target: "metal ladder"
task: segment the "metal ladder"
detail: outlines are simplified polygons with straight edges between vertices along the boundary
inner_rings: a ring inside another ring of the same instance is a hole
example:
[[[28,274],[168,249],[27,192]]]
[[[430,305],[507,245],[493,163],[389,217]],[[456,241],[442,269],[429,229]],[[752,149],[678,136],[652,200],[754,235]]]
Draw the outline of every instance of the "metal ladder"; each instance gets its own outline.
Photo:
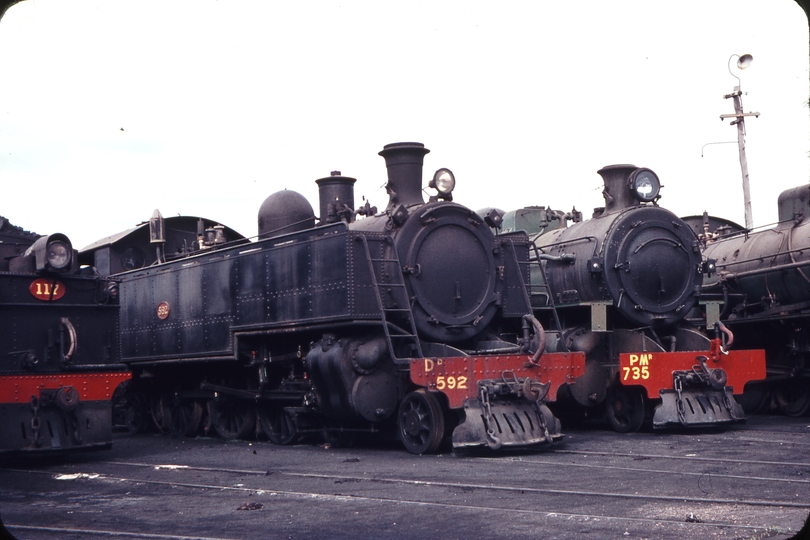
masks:
[[[411,344],[411,350],[415,351],[418,357],[423,357],[421,343],[418,337],[415,323],[410,303],[396,246],[391,236],[385,236],[385,242],[391,246],[394,258],[373,258],[366,234],[358,236],[363,244],[375,294],[390,355],[395,363],[409,363],[410,358],[397,358],[393,340],[405,340]],[[384,288],[401,290],[405,307],[397,308],[387,308],[383,300]],[[393,314],[403,315],[407,318],[410,328],[410,333],[388,322],[388,317]],[[385,273],[385,265],[393,265],[392,271],[387,272],[391,278],[391,283],[382,283],[382,277]],[[403,332],[391,334],[391,326]],[[380,279],[378,277],[375,263],[379,263],[380,273]]]
[[[517,253],[513,242],[509,242],[511,249],[513,260],[519,272],[522,281],[524,273],[522,268],[526,267],[529,271],[529,283],[523,287],[524,295],[527,306],[531,313],[534,309],[546,311],[551,311],[556,331],[562,333],[562,327],[554,299],[548,283],[544,265],[542,263],[539,251],[535,243],[531,241],[531,248],[534,252],[535,257],[542,276],[543,284],[531,284],[531,267],[533,263],[531,260],[524,263],[520,263],[517,257]],[[530,292],[533,293],[536,291],[544,292],[547,299],[547,305],[542,307],[533,308],[531,304]],[[568,349],[564,342],[561,342],[564,349],[567,351]]]

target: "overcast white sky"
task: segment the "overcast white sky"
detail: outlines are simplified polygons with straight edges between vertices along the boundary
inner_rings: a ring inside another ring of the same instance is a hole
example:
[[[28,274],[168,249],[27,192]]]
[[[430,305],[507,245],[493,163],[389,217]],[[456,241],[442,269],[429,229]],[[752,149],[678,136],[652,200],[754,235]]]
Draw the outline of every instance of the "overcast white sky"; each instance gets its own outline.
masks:
[[[741,76],[745,110],[762,114],[746,121],[754,223],[761,226],[776,220],[776,198],[782,190],[808,182],[810,140],[807,18],[794,0],[507,2],[389,2],[369,1],[315,2],[219,1],[27,0],[11,8],[0,22],[0,176],[4,189],[0,215],[37,233],[66,232],[78,248],[149,218],[156,207],[165,215],[190,214],[216,219],[248,236],[256,234],[256,213],[265,196],[284,188],[301,191],[318,211],[316,180],[336,168],[357,179],[355,200],[364,195],[380,208],[386,205],[384,160],[376,154],[387,142],[422,141],[432,152],[426,157],[425,179],[438,167],[451,167],[457,178],[456,201],[474,209],[494,205],[506,210],[535,203],[569,211],[573,204],[587,215],[601,203],[599,168],[612,163],[630,163],[655,169],[664,184],[662,204],[682,216],[707,211],[743,223],[740,164],[736,144],[702,145],[736,139],[736,129],[718,117],[734,111],[731,100],[722,99],[737,83],[726,68],[731,54],[751,53],[755,62]]]

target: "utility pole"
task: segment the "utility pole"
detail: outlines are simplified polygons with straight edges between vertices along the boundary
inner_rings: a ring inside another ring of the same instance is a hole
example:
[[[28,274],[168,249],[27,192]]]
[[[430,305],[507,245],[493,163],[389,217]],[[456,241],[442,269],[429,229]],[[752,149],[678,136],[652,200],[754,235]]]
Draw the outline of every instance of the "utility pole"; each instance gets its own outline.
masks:
[[[729,125],[737,125],[739,155],[742,174],[744,205],[745,227],[749,230],[753,229],[753,224],[747,160],[745,150],[745,136],[744,117],[749,116],[759,117],[760,113],[756,112],[744,113],[741,98],[742,94],[740,84],[739,86],[740,79],[732,73],[729,65],[729,71],[738,81],[738,85],[734,87],[734,92],[724,95],[724,99],[733,98],[735,114],[724,114],[720,116],[721,120],[728,118],[735,118]],[[744,54],[742,57],[735,54],[729,58],[729,63],[734,56],[738,57],[737,66],[740,70],[748,67],[754,58],[749,54]]]

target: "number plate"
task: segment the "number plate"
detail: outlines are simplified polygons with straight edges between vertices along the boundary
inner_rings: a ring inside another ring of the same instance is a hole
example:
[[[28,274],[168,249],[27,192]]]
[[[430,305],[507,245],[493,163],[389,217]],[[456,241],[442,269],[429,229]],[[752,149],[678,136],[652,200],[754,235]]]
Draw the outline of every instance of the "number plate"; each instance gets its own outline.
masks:
[[[54,279],[50,279],[38,278],[30,283],[29,290],[36,299],[43,301],[55,301],[61,299],[65,293],[65,287],[63,283]]]
[[[619,382],[624,385],[639,385],[645,388],[650,399],[660,398],[660,391],[674,389],[673,371],[691,371],[694,366],[699,365],[698,356],[709,355],[708,351],[687,352],[623,353],[619,355]],[[733,350],[720,356],[717,362],[708,360],[707,365],[709,369],[723,369],[728,377],[727,386],[733,386],[733,394],[741,394],[746,383],[753,380],[761,380],[765,378],[765,358],[763,350]]]
[[[528,361],[530,357],[525,355],[501,355],[413,359],[410,366],[411,379],[415,384],[425,387],[430,391],[437,391],[446,394],[451,408],[462,408],[466,399],[474,399],[478,397],[478,380],[501,380],[507,372],[509,379],[530,377],[543,383],[551,383],[547,397],[547,401],[555,401],[558,387],[584,374],[585,354],[580,352],[569,353],[546,353],[541,357],[537,366],[530,366]]]

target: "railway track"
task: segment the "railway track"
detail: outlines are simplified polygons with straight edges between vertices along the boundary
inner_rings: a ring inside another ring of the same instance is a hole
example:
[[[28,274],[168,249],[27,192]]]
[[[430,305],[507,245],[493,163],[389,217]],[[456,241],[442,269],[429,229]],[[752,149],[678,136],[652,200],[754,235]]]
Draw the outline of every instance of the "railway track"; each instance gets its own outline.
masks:
[[[810,512],[810,420],[762,416],[733,431],[694,433],[641,433],[628,436],[606,431],[569,430],[565,442],[552,450],[501,454],[412,456],[400,450],[370,447],[335,449],[309,445],[282,447],[260,442],[117,435],[113,452],[82,456],[50,464],[4,463],[0,473],[0,516],[18,539],[109,537],[164,538],[296,538],[309,536],[399,538],[435,536],[445,538],[544,536],[554,538],[789,538],[801,527]]]

